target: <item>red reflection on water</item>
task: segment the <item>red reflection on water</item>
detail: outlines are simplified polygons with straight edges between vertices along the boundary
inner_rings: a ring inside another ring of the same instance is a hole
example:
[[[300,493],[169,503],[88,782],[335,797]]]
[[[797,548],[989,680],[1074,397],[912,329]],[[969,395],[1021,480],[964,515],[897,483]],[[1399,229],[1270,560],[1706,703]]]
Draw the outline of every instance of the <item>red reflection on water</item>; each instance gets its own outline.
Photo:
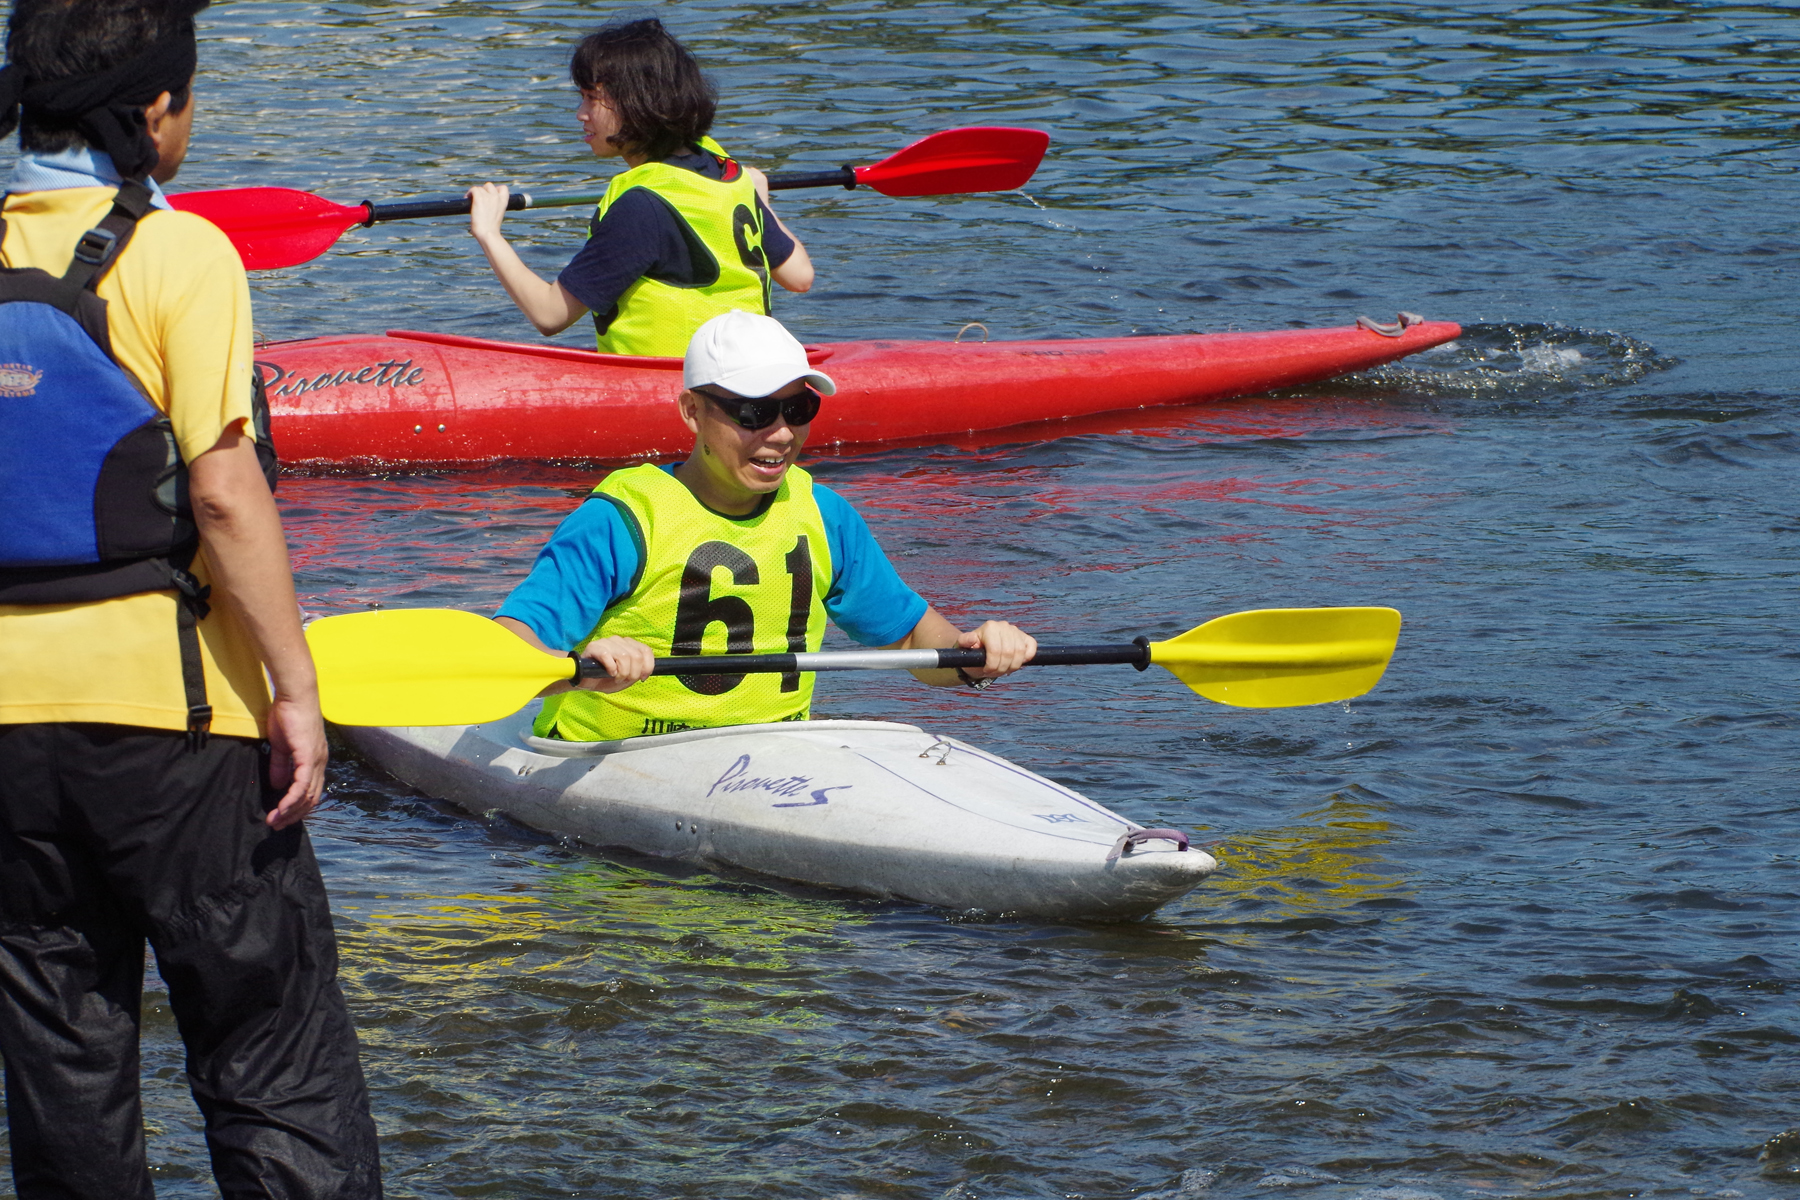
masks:
[[[870,493],[858,506],[890,513],[939,519],[949,512],[976,514],[995,509],[1025,507],[1013,513],[1013,520],[1030,521],[1052,515],[1091,511],[1096,515],[1126,521],[1133,513],[1178,513],[1174,505],[1185,503],[1227,503],[1267,505],[1293,512],[1326,515],[1340,511],[1299,498],[1398,485],[1313,477],[1278,479],[1239,476],[1197,481],[1173,476],[1163,481],[1140,484],[1083,483],[1071,486],[1043,482],[1051,473],[1040,471],[986,473],[976,482],[955,469],[861,476],[856,484]],[[979,485],[980,492],[960,490],[971,482]]]
[[[1450,422],[1432,415],[1390,410],[1356,397],[1311,394],[1303,396],[1265,396],[1182,407],[1158,407],[1107,413],[913,441],[888,443],[878,448],[828,449],[819,456],[852,459],[883,455],[897,449],[920,447],[947,447],[974,454],[977,462],[991,456],[983,452],[998,451],[1000,456],[1018,447],[1080,437],[1134,437],[1169,442],[1207,443],[1313,437],[1336,432],[1418,429],[1448,431]]]
[[[1291,440],[1316,442],[1323,435],[1447,432],[1450,424],[1438,418],[1394,413],[1361,401],[1294,397],[1098,416],[1080,421],[1048,423],[1043,427],[1074,436],[1073,425],[1093,426],[1078,433],[1151,441],[1158,449],[1154,459],[1125,462],[1116,454],[1083,455],[1079,443],[1068,446],[1072,462],[1091,473],[1137,476],[1130,482],[1108,482],[1087,478],[1072,486],[1060,483],[1061,465],[1019,461],[1020,442],[995,444],[993,435],[974,435],[954,453],[939,449],[898,470],[857,472],[860,503],[899,516],[938,518],[955,511],[978,513],[1029,502],[1013,509],[1015,519],[1028,521],[1049,515],[1082,511],[1124,520],[1132,513],[1175,513],[1181,504],[1257,504],[1302,514],[1343,515],[1342,506],[1327,506],[1313,501],[1343,493],[1401,486],[1383,480],[1377,454],[1359,450],[1348,436],[1332,452],[1332,476],[1230,475],[1194,478],[1206,466],[1188,458],[1173,466],[1167,451],[1178,447]],[[873,465],[891,460],[905,451],[892,449],[866,456]],[[1351,461],[1367,465],[1353,474],[1344,469]]]
[[[1358,441],[1390,433],[1446,433],[1450,423],[1427,415],[1391,411],[1358,398],[1262,397],[1229,403],[1108,414],[909,446],[820,456],[814,461],[887,539],[927,541],[956,548],[930,555],[940,584],[987,569],[995,542],[1068,554],[1053,571],[1129,570],[1149,561],[1193,557],[1196,546],[1267,539],[1273,526],[1300,524],[1316,531],[1386,519],[1347,498],[1412,486],[1383,466],[1381,452]],[[553,529],[615,464],[518,463],[454,472],[296,475],[283,480],[280,497],[303,597],[310,609],[331,612],[372,602],[448,604],[490,610],[524,575]],[[1283,474],[1279,459],[1258,455],[1259,473],[1231,454],[1183,454],[1182,447],[1259,446],[1293,440],[1305,475]],[[1042,536],[1022,532],[1049,518],[1055,522]],[[1116,536],[1093,522],[1118,525]]]

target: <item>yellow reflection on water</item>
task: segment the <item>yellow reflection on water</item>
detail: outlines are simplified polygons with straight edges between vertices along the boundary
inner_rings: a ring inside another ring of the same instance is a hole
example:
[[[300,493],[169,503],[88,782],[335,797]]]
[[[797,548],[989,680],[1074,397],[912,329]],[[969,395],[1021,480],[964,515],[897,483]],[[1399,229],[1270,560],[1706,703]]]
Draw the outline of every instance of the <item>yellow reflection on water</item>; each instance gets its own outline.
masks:
[[[372,912],[353,902],[339,905],[340,915],[361,926],[344,932],[356,958],[429,993],[440,1003],[462,996],[475,1006],[498,989],[616,991],[607,981],[647,995],[672,989],[687,990],[686,1011],[697,1018],[709,1010],[734,1023],[793,1029],[819,1023],[803,1001],[818,993],[817,977],[829,973],[832,957],[855,947],[848,933],[870,919],[850,905],[756,888],[722,887],[706,874],[677,879],[599,860],[536,863],[533,878],[511,891],[466,893],[447,898],[416,896],[410,911],[401,897],[384,896]],[[731,980],[730,996],[692,993],[696,969]]]
[[[1211,849],[1223,869],[1206,885],[1224,905],[1251,898],[1264,903],[1252,919],[1258,923],[1322,916],[1369,901],[1407,899],[1413,894],[1412,884],[1378,850],[1405,829],[1388,820],[1381,805],[1338,792],[1324,806],[1306,813],[1294,824],[1239,834]]]

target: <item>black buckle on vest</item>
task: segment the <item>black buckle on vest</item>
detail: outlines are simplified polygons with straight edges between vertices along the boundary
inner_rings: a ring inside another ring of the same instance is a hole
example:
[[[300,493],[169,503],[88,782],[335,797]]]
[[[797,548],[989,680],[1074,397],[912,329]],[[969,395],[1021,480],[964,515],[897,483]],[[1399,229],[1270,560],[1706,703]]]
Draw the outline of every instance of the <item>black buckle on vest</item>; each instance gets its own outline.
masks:
[[[118,235],[108,230],[97,227],[84,233],[78,242],[74,252],[75,259],[92,266],[98,266],[106,262],[118,240]]]
[[[210,586],[203,585],[190,573],[179,568],[172,567],[170,573],[173,585],[182,598],[182,603],[186,604],[194,614],[196,620],[204,620],[210,613],[209,601],[211,590]]]
[[[187,716],[187,745],[190,752],[198,752],[207,745],[210,735],[210,727],[213,716],[213,709],[210,704],[190,706]]]

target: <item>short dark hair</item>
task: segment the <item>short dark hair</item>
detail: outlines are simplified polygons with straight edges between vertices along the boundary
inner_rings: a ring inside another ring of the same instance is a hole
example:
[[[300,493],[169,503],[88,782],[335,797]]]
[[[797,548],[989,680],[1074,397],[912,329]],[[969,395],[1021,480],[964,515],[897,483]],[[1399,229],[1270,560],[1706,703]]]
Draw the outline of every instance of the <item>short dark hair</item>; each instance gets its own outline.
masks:
[[[620,132],[610,140],[616,147],[657,161],[696,143],[710,130],[716,109],[716,92],[692,55],[655,17],[608,25],[582,39],[573,53],[570,69],[572,82],[583,91],[599,89],[620,118]]]
[[[34,79],[56,79],[97,74],[113,68],[165,38],[193,30],[195,17],[211,0],[15,0],[7,24],[7,58]],[[19,123],[20,149],[32,153],[54,153],[89,146],[88,140],[70,124],[40,121],[24,110]],[[171,92],[171,112],[181,112],[191,99],[191,87],[186,84]]]

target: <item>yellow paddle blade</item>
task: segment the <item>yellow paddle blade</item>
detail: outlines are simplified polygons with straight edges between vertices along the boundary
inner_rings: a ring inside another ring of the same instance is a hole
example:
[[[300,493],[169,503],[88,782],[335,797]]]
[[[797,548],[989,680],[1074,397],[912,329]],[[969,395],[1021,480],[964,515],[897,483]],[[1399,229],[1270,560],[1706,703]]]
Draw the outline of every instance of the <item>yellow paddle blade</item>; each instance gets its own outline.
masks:
[[[1168,641],[1150,644],[1151,662],[1163,666],[1199,694],[1216,702],[1239,707],[1275,708],[1326,703],[1359,696],[1377,685],[1395,649],[1402,614],[1385,606],[1251,610],[1220,617]]]
[[[574,669],[570,659],[538,651],[501,625],[473,613],[444,609],[372,610],[319,619],[306,626],[306,634],[317,669],[324,717],[338,725],[476,725],[517,712],[549,683],[570,678]]]

